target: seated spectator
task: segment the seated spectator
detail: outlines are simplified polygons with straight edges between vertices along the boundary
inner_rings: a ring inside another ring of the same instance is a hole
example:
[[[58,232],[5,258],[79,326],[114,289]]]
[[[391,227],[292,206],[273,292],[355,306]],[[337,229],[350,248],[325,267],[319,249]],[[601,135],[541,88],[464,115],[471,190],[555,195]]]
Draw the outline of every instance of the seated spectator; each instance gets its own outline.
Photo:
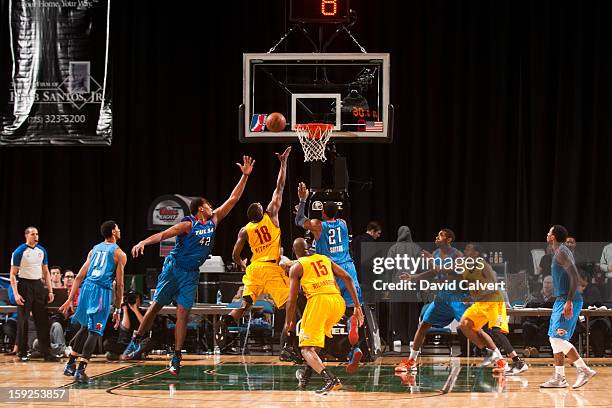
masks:
[[[50,328],[50,347],[53,354],[57,356],[64,356],[69,354],[71,350],[66,344],[66,341],[64,331],[64,327],[61,322],[54,318],[52,318]],[[38,339],[35,337],[36,333],[33,318],[30,316],[29,322],[28,341],[32,358],[38,357],[42,357],[42,354],[38,346]]]
[[[131,290],[126,293],[122,307],[122,317],[118,325],[114,326],[120,330],[116,339],[105,338],[103,342],[104,349],[107,353],[107,359],[111,360],[126,359],[122,354],[129,344],[131,340],[134,330],[138,329],[144,317],[140,309],[142,302],[142,294]],[[142,346],[141,351],[138,355],[134,355],[134,359],[139,360],[143,358],[152,350],[154,345],[150,338],[145,338],[142,342]]]
[[[13,351],[8,351],[7,354],[12,355],[17,355],[16,335],[17,337],[17,313],[15,312],[10,314],[0,314],[0,318],[4,319],[4,323],[2,326],[2,334],[7,345],[7,349]],[[11,286],[7,287],[8,297],[8,304],[15,306],[16,304],[13,291]],[[4,305],[2,301],[0,301],[0,305]]]
[[[62,268],[59,266],[53,266],[49,268],[50,270],[51,282],[52,288],[61,288],[63,287],[62,280]]]
[[[72,270],[66,269],[64,273],[63,280],[63,287],[67,289],[69,294],[74,282],[75,276],[74,272]],[[78,300],[80,292],[80,288],[78,288],[76,294],[74,298],[74,306],[78,306]]]
[[[549,276],[551,275],[551,271],[553,251],[552,246],[548,245],[546,249],[545,255],[541,258],[538,269],[538,274],[543,277]]]
[[[593,356],[598,357],[604,357],[605,353],[606,344],[609,340],[609,335],[611,328],[610,317],[594,317],[589,320],[589,343]],[[598,287],[589,280],[589,273],[579,267],[578,271],[581,276],[581,285],[580,289],[583,293],[583,308],[587,308],[590,306],[600,306],[603,302],[603,297]]]
[[[523,353],[525,357],[537,357],[539,354],[539,347],[548,344],[548,338],[549,318],[529,317],[522,323],[524,351]],[[552,308],[555,298],[553,294],[553,280],[551,274],[544,276],[542,290],[536,295],[536,299],[528,303],[527,307],[533,308],[540,307],[548,307]]]

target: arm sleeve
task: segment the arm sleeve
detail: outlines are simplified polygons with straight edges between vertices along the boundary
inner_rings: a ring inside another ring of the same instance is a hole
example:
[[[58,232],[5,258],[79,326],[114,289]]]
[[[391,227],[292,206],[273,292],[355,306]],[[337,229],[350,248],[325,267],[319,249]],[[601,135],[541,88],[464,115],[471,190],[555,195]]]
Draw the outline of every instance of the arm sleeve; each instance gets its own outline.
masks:
[[[305,207],[306,201],[300,201],[298,207],[297,213],[295,219],[295,224],[298,226],[303,227],[304,224],[306,220],[305,213]]]
[[[44,253],[42,264],[44,265],[48,265],[48,257],[46,249],[45,249],[42,247],[39,248],[43,251],[43,255]]]
[[[25,249],[21,246],[20,245],[13,253],[11,257],[11,266],[20,266],[23,254]]]

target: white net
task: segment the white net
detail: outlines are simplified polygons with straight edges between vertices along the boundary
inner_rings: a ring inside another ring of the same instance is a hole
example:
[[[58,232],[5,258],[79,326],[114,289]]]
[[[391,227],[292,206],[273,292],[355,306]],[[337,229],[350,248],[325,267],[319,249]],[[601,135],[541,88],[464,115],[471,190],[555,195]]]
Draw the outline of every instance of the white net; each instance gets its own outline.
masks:
[[[326,145],[332,134],[333,125],[329,124],[312,123],[310,124],[297,124],[295,130],[304,152],[305,162],[314,161],[326,161],[325,152]]]

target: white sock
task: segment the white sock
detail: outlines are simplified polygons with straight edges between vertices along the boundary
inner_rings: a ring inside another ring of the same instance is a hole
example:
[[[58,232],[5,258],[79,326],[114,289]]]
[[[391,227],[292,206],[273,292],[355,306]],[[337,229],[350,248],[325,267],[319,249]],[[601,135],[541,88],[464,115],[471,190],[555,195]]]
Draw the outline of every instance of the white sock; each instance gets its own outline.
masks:
[[[577,368],[586,368],[587,366],[583,359],[580,357],[573,363],[576,367]]]
[[[555,366],[555,372],[556,374],[564,377],[565,375],[565,367],[563,366]]]
[[[409,358],[412,359],[416,360],[417,359],[420,352],[420,350],[415,350],[411,348],[410,354]]]

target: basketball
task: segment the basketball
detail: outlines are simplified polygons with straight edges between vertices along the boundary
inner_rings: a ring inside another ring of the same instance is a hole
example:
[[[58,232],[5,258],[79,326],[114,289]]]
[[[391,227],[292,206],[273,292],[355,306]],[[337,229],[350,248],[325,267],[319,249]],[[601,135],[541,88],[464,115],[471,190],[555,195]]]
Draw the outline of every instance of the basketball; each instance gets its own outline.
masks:
[[[266,121],[266,129],[272,132],[279,132],[284,130],[286,126],[286,119],[282,114],[278,112],[274,112],[267,116]]]

